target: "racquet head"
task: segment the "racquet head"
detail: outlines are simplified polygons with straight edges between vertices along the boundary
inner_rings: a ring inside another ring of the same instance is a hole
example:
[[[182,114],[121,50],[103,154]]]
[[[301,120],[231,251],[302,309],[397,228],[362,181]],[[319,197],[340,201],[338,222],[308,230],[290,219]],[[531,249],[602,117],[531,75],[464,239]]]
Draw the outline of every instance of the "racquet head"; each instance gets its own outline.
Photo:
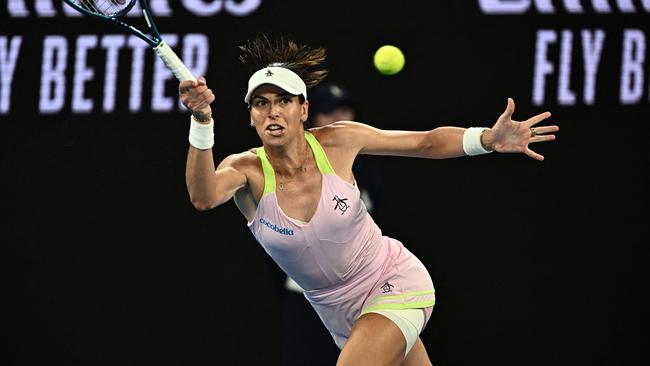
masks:
[[[129,12],[135,4],[137,0],[65,0],[66,2],[79,10],[83,11],[95,16],[109,19],[112,18],[119,17]]]
[[[117,25],[143,40],[149,44],[172,72],[179,80],[196,80],[189,69],[188,69],[169,46],[161,38],[149,9],[147,1],[143,0],[65,0],[63,1],[84,15],[106,22],[111,22]],[[149,32],[145,33],[141,30],[134,26],[125,22],[121,17],[130,11],[137,1],[140,3],[147,27]]]

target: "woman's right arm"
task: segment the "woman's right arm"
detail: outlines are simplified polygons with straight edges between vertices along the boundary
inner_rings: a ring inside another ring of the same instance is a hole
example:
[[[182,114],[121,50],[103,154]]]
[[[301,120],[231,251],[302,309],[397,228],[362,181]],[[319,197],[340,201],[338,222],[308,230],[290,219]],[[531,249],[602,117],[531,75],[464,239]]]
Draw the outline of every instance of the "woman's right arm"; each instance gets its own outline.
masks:
[[[192,113],[190,132],[190,146],[188,152],[186,164],[186,183],[191,202],[195,208],[202,211],[211,209],[224,203],[231,199],[238,190],[247,184],[247,176],[235,167],[242,156],[238,154],[229,156],[222,161],[215,170],[212,148],[213,142],[213,123],[210,104],[215,100],[215,96],[207,86],[205,79],[202,77],[195,81],[191,80],[182,81],[179,85],[179,96],[182,102]]]
[[[247,179],[246,175],[236,168],[240,155],[231,155],[225,158],[215,170],[212,150],[200,150],[190,145],[186,165],[186,183],[191,202],[196,209],[202,211],[208,210],[218,206],[230,200],[238,190],[247,185]]]

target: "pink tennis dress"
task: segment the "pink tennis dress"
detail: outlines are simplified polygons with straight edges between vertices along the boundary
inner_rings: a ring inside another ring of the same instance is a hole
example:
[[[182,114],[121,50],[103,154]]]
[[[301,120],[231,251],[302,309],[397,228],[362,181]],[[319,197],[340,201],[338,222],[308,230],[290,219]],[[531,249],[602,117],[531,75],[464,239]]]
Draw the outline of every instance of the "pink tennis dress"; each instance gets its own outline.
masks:
[[[339,348],[343,347],[349,336],[353,323],[360,316],[372,310],[425,308],[426,323],[429,319],[435,300],[433,283],[424,265],[397,240],[384,236],[366,209],[357,186],[342,179],[334,172],[323,149],[312,133],[306,131],[305,136],[311,148],[322,176],[321,196],[315,213],[309,223],[301,224],[288,217],[278,205],[275,189],[275,174],[262,147],[257,149],[257,155],[261,159],[265,180],[264,191],[253,220],[247,224],[257,240],[280,267],[304,289],[304,295],[314,308]]]

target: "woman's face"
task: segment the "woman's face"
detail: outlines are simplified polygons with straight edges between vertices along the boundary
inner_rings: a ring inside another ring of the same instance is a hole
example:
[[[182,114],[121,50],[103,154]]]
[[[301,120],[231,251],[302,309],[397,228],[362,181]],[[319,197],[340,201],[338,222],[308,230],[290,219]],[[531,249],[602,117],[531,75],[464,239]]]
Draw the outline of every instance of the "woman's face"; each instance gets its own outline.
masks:
[[[278,87],[273,85],[267,84],[259,87],[252,95],[250,105],[250,113],[251,123],[255,128],[259,136],[265,145],[282,145],[293,139],[297,136],[301,136],[304,132],[303,122],[307,119],[307,112],[308,102],[301,104],[298,96],[290,94]]]

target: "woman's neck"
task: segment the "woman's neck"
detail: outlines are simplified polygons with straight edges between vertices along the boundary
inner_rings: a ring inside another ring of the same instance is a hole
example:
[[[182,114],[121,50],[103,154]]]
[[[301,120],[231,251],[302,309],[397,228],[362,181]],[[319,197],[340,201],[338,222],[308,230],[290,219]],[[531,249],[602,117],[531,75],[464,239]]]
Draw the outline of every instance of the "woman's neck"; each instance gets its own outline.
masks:
[[[266,148],[265,149],[268,158],[276,173],[278,173],[284,176],[292,176],[306,171],[309,164],[311,152],[307,140],[304,138],[300,138],[294,143],[283,146]]]

